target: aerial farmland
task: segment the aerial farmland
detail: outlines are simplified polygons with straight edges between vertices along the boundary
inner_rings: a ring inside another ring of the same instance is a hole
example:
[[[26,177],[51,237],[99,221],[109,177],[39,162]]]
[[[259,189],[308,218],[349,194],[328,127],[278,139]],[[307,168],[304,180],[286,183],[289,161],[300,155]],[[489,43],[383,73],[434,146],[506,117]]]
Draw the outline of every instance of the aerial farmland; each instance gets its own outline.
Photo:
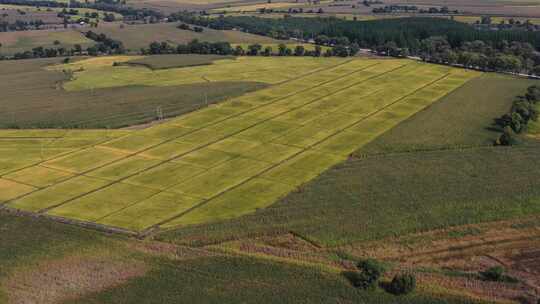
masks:
[[[153,1],[71,3],[69,8],[61,2],[46,3],[64,26],[60,29],[40,28],[41,24],[5,21],[6,33],[0,33],[0,209],[0,303],[430,303],[538,303],[540,288],[540,125],[537,118],[540,111],[540,44],[533,24],[494,29],[447,18],[370,15],[370,22],[321,16],[257,17],[268,9],[277,10],[344,7],[344,1],[261,3],[257,2],[175,1]],[[30,20],[45,11],[28,2],[6,2],[1,4]],[[363,13],[386,4],[366,0]],[[88,24],[72,21],[97,11]],[[405,9],[392,1],[392,10]],[[442,4],[419,2],[418,6]],[[497,1],[490,9],[503,7]]]

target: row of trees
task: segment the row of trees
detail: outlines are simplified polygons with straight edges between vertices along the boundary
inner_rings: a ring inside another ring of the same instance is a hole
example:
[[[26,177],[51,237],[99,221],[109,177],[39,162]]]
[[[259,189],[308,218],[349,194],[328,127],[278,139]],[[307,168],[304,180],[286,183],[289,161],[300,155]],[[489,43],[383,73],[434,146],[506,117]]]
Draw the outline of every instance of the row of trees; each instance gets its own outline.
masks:
[[[460,47],[453,48],[446,38],[441,36],[435,36],[420,41],[418,50],[412,54],[419,56],[426,61],[443,64],[456,65],[486,71],[503,71],[532,74],[540,75],[540,55],[530,43],[513,41],[513,42],[503,41],[497,44],[493,44],[478,40],[463,43]],[[406,48],[398,48],[395,42],[388,42],[383,45],[376,47],[377,53],[393,56],[406,56],[412,53]]]
[[[539,113],[538,112],[537,105],[540,100],[540,86],[530,86],[524,96],[519,96],[514,100],[510,111],[499,118],[495,119],[495,124],[503,130],[502,134],[500,136],[496,141],[496,145],[510,145],[514,144],[516,140],[514,134],[517,134],[525,132],[530,121],[534,121],[538,120]]]
[[[72,9],[83,8],[87,8],[117,13],[122,15],[125,20],[140,20],[148,18],[159,20],[166,18],[164,14],[158,11],[144,8],[136,8],[129,6],[127,6],[125,0],[105,0],[87,1],[81,2],[73,0],[66,2],[51,0],[0,0],[0,4],[17,5],[40,7],[61,8],[68,8]],[[111,18],[110,14],[107,18]]]
[[[6,56],[0,56],[0,60],[13,59],[49,58],[50,57],[65,57],[81,55],[85,55],[96,56],[104,54],[122,54],[126,52],[121,41],[112,39],[103,34],[97,34],[89,30],[85,35],[88,38],[97,42],[96,44],[85,49],[79,44],[75,44],[70,50],[63,47],[59,47],[45,48],[41,46],[34,48],[30,51],[19,52],[10,57]],[[59,45],[60,41],[55,41],[54,45]]]
[[[233,48],[229,42],[201,42],[196,39],[186,44],[182,44],[174,46],[166,42],[152,42],[147,49],[142,49],[140,53],[145,54],[204,54],[228,55],[241,56],[271,56],[275,55],[280,56],[311,56],[315,57],[326,56],[338,56],[345,57],[356,53],[359,50],[341,46],[337,46],[333,48],[329,48],[324,51],[320,45],[315,45],[313,49],[307,49],[302,45],[298,45],[293,48],[289,48],[286,44],[279,44],[276,50],[269,46],[264,46],[258,43],[249,45],[245,48],[239,45]]]
[[[67,57],[77,55],[81,55],[85,53],[81,45],[75,45],[72,49],[68,49],[61,47],[49,48],[45,48],[41,46],[34,48],[30,51],[18,52],[13,55],[14,56],[9,57],[0,55],[0,60],[13,59],[17,60],[20,59],[45,58],[56,57],[61,57],[65,56]]]
[[[200,33],[204,31],[204,28],[196,26],[192,27],[190,25],[183,23],[181,23],[176,27],[182,30],[185,30],[192,31]]]
[[[27,21],[19,20],[15,20],[15,22],[1,21],[0,24],[0,32],[16,31],[37,30],[41,28],[45,23],[41,20],[33,20]]]
[[[402,5],[389,5],[383,7],[375,8],[371,11],[376,14],[386,13],[384,14],[391,13],[409,13],[432,14],[457,14],[460,12],[457,10],[451,10],[445,6],[441,8],[432,7],[425,9],[424,8],[420,9],[416,6]]]
[[[345,272],[345,276],[347,277],[354,287],[366,290],[376,290],[379,286],[383,287],[386,291],[396,295],[401,295],[408,294],[414,291],[416,287],[416,277],[411,273],[396,274],[389,284],[380,284],[382,277],[386,271],[385,265],[378,261],[373,259],[366,259],[356,264],[357,271],[351,271]]]
[[[355,22],[332,18],[298,18],[294,17],[282,19],[259,18],[251,16],[230,16],[218,18],[210,18],[187,12],[173,13],[173,19],[201,26],[206,26],[216,29],[239,29],[247,32],[269,36],[278,39],[296,38],[302,41],[312,41],[321,45],[332,46],[339,45],[349,47],[353,45],[374,50],[381,54],[392,56],[418,56],[428,61],[487,70],[535,73],[540,73],[540,60],[536,51],[540,46],[540,32],[531,32],[518,30],[496,31],[480,31],[469,25],[451,20],[439,18],[403,18]]]
[[[113,39],[108,37],[103,33],[99,34],[91,31],[85,32],[85,36],[89,39],[97,42],[97,44],[88,48],[87,50],[88,54],[93,56],[101,54],[122,54],[126,51],[121,41]]]

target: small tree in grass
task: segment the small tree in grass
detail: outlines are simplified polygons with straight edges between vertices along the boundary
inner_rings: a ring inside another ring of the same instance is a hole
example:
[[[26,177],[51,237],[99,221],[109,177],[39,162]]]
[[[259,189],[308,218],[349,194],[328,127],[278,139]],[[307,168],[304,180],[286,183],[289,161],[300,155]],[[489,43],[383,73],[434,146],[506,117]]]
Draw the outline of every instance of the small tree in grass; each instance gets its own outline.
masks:
[[[357,264],[358,272],[350,273],[349,278],[353,286],[364,289],[370,289],[376,287],[382,275],[384,274],[385,270],[384,266],[376,260],[372,259],[368,259],[362,261]]]
[[[503,267],[499,266],[495,266],[490,268],[480,274],[487,280],[494,281],[502,281],[504,280],[504,276],[505,270]]]
[[[515,134],[512,129],[508,126],[506,126],[503,130],[503,132],[495,142],[495,145],[508,146],[514,145],[518,143]]]
[[[399,295],[408,294],[412,292],[416,287],[416,279],[414,275],[409,273],[405,274],[398,274],[394,277],[389,286],[388,291],[394,294]]]

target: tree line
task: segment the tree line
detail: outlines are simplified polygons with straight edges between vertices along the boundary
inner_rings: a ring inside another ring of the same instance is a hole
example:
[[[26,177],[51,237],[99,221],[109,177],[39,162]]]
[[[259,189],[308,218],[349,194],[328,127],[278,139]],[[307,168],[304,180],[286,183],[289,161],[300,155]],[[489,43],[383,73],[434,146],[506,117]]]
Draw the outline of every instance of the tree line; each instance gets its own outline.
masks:
[[[88,38],[97,42],[95,45],[90,46],[85,49],[79,44],[75,44],[72,48],[56,47],[46,48],[42,46],[36,47],[30,51],[18,52],[11,56],[4,56],[0,55],[0,60],[16,59],[14,60],[23,59],[41,58],[60,57],[65,57],[85,55],[96,56],[104,54],[110,55],[115,54],[124,54],[126,51],[121,41],[112,39],[103,34],[99,34],[89,31],[84,35]],[[60,41],[55,41],[54,45],[59,45]]]
[[[165,15],[159,11],[143,8],[136,8],[127,6],[124,0],[101,0],[80,2],[75,0],[70,0],[69,2],[65,2],[50,0],[0,0],[0,4],[15,5],[39,7],[62,8],[71,8],[69,9],[86,8],[118,13],[123,16],[125,20],[140,20],[148,18],[150,19],[159,20],[163,19]]]
[[[540,47],[540,32],[518,30],[514,29],[497,31],[479,30],[470,25],[442,18],[402,18],[366,21],[349,21],[330,17],[308,18],[291,17],[282,19],[260,18],[252,16],[224,16],[217,18],[211,18],[188,12],[180,12],[172,15],[170,19],[220,30],[229,30],[236,29],[251,33],[268,36],[277,39],[287,39],[294,38],[304,41],[312,41],[318,44],[332,46],[337,44],[346,45],[354,44],[361,48],[368,48],[376,51],[382,55],[401,57],[406,56],[418,56],[425,60],[445,64],[460,64],[465,67],[472,67],[485,70],[533,72],[540,72],[540,60],[536,52]]]
[[[540,100],[540,86],[535,85],[528,88],[526,94],[523,96],[518,96],[513,102],[510,111],[499,118],[495,119],[495,125],[499,127],[503,132],[495,142],[496,145],[514,145],[517,141],[515,134],[518,134],[526,132],[528,125],[530,121],[537,121],[539,115],[537,105]]]
[[[228,42],[202,42],[195,39],[186,44],[180,44],[176,46],[170,44],[166,42],[152,42],[147,49],[141,49],[141,53],[149,55],[170,54],[208,54],[223,55],[246,56],[307,56],[318,57],[323,56],[327,57],[334,56],[346,57],[355,54],[358,50],[350,47],[338,46],[331,48],[327,48],[324,52],[321,46],[315,45],[313,50],[306,49],[303,45],[298,45],[293,48],[289,48],[286,44],[279,44],[275,50],[270,46],[264,46],[257,43],[248,45],[247,48],[238,45],[234,47]]]
[[[494,44],[478,40],[465,42],[459,47],[452,47],[446,38],[442,36],[435,36],[420,41],[420,45],[417,51],[412,54],[419,56],[422,60],[434,63],[453,65],[485,71],[489,71],[523,73],[540,75],[540,55],[530,43],[517,41],[511,42],[504,40],[499,43]],[[384,55],[395,56],[407,56],[411,54],[407,48],[398,48],[395,42],[390,41],[376,48],[377,53]]]
[[[14,22],[10,23],[6,21],[1,21],[0,24],[0,32],[16,31],[37,30],[41,28],[45,23],[41,20],[37,19],[39,20],[22,21],[24,20],[15,20]]]

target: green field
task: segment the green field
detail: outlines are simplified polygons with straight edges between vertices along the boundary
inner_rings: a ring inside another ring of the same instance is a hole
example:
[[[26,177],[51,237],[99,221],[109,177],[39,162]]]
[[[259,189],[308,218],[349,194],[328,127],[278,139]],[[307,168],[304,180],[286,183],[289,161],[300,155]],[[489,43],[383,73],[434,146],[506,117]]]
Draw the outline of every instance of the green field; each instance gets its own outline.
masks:
[[[7,207],[43,213],[47,215],[139,232],[152,228],[170,228],[200,224],[241,216],[266,207],[334,165],[346,159],[350,154],[380,135],[478,75],[478,73],[404,60],[386,60],[291,58],[279,59],[279,66],[273,58],[250,57],[235,61],[219,61],[212,65],[180,69],[174,78],[168,73],[174,69],[156,71],[156,78],[187,82],[204,74],[206,79],[249,79],[270,82],[273,86],[171,120],[163,124],[146,129],[72,153],[43,161],[33,168],[38,171],[43,168],[69,173],[72,177],[44,187],[26,179],[15,171],[3,179],[14,190],[5,200]],[[75,75],[76,79],[65,84],[69,89],[79,89],[91,83],[97,86],[124,85],[127,77],[132,84],[152,84],[155,80],[140,75],[140,68],[100,66],[93,60],[94,68],[84,61],[73,64],[86,69]],[[294,70],[296,78],[282,79],[283,69]],[[127,76],[119,78],[107,74]]]
[[[63,84],[64,89],[71,92],[85,90],[131,86],[145,86],[162,87],[203,83],[243,81],[277,84],[311,72],[338,64],[346,60],[341,58],[332,58],[328,59],[307,57],[303,58],[280,58],[280,64],[276,64],[275,58],[261,57],[256,58],[240,57],[233,60],[219,60],[210,65],[197,66],[188,68],[153,70],[144,67],[122,66],[112,66],[112,61],[120,62],[129,60],[130,56],[118,56],[106,58],[94,58],[69,64],[50,67],[55,70],[74,70],[73,80]],[[295,70],[295,74],[285,74],[287,70]]]
[[[357,157],[332,168],[269,208],[241,218],[204,225],[186,227],[160,235],[161,239],[186,244],[211,244],[233,239],[292,231],[323,246],[333,246],[381,239],[387,237],[475,223],[519,218],[540,213],[539,172],[536,165],[540,158],[537,141],[510,148],[493,148],[493,141],[498,133],[490,130],[493,119],[507,112],[515,96],[523,94],[532,81],[493,74],[483,74],[467,83],[354,152]]]
[[[493,142],[499,135],[500,131],[493,126],[494,119],[499,117],[508,112],[515,97],[523,94],[529,86],[537,84],[537,81],[511,77],[492,73],[487,73],[470,81],[458,90],[452,92],[430,107],[429,111],[420,112],[412,118],[404,122],[400,126],[389,131],[359,152],[363,154],[397,152],[420,150],[430,150],[450,148],[492,146]]]
[[[86,90],[69,92],[62,89],[62,85],[70,76],[60,70],[55,70],[47,67],[62,62],[61,58],[15,61],[4,61],[0,63],[0,89],[5,101],[0,106],[0,128],[117,128],[147,123],[156,120],[160,108],[164,118],[180,115],[223,100],[265,87],[265,84],[254,81],[217,81],[208,83],[202,80],[197,83],[186,84],[172,85],[164,87],[147,86],[143,84],[101,89],[93,88]],[[193,59],[190,55],[172,56],[143,58],[134,56],[115,57],[90,61],[94,67],[102,65],[112,68],[113,62],[136,60],[140,60],[146,63],[162,65],[175,64]],[[137,71],[144,70],[147,75],[152,73],[152,69],[142,66],[132,68]],[[170,69],[166,71],[183,70],[181,69]],[[129,67],[117,67],[123,69],[129,69]]]
[[[360,291],[352,287],[337,271],[230,254],[218,251],[194,249],[185,247],[168,247],[156,242],[148,241],[143,242],[99,233],[90,230],[32,217],[21,217],[0,210],[1,233],[0,240],[0,303],[178,303],[183,301],[202,303],[250,303],[256,298],[258,303],[297,303],[301,300],[316,303],[343,301],[347,303],[429,303],[452,304],[481,303],[450,295],[442,299],[438,290],[429,284],[422,284],[414,294],[404,297],[396,297],[380,291]],[[174,254],[169,250],[174,248]]]

